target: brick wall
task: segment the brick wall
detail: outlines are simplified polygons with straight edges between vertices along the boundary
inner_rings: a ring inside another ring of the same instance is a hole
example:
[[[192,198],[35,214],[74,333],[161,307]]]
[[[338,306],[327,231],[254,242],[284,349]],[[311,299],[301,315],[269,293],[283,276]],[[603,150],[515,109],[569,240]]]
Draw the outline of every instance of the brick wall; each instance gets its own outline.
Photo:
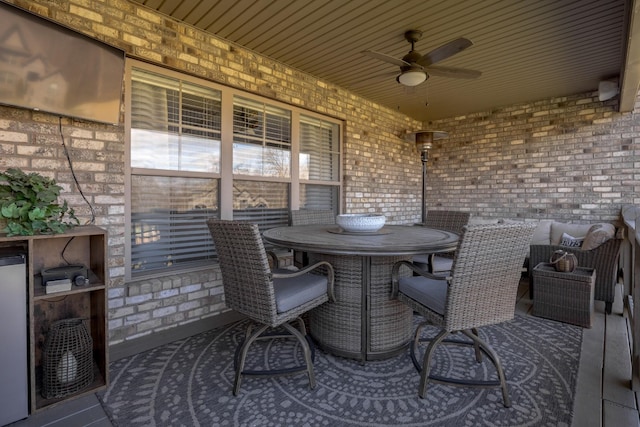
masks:
[[[432,207],[444,206],[448,208],[467,210],[482,217],[543,218],[589,221],[618,219],[622,205],[640,203],[640,183],[637,171],[639,134],[637,113],[616,113],[617,100],[599,102],[595,92],[517,105],[498,110],[438,121],[430,124],[433,128],[449,130],[451,137],[436,142],[430,156],[427,203]]]
[[[405,130],[419,128],[419,122],[355,96],[346,91],[247,50],[211,36],[126,0],[73,0],[69,1],[15,0],[9,2],[123,49],[129,57],[147,61],[344,120],[345,180],[346,212],[384,211],[395,223],[415,221],[419,215],[419,199],[409,185],[420,186],[414,173],[408,186],[405,178],[407,170],[419,168],[419,160],[413,148],[397,137]],[[217,314],[225,310],[219,269],[128,283],[124,279],[125,252],[124,127],[104,125],[0,106],[0,168],[19,167],[27,171],[38,171],[54,178],[64,187],[63,195],[85,220],[89,218],[90,211],[75,187],[61,144],[61,137],[65,138],[81,187],[96,212],[96,224],[109,230],[109,328],[111,345]],[[62,135],[58,134],[61,119]]]
[[[435,144],[430,157],[427,200],[428,206],[468,210],[478,216],[493,216],[582,219],[605,219],[617,216],[621,203],[638,203],[638,180],[634,172],[634,143],[640,131],[634,127],[634,115],[614,113],[614,101],[602,104],[591,94],[583,94],[425,124],[451,132],[449,139]],[[403,132],[424,127],[418,122],[298,71],[180,23],[125,0],[12,0],[8,1],[126,50],[127,55],[344,120],[344,173],[343,208],[345,212],[384,212],[391,223],[413,223],[420,218],[421,168],[418,151],[400,138]],[[109,319],[110,343],[115,344],[224,312],[219,269],[129,283],[124,281],[124,220],[124,161],[125,139],[123,126],[110,126],[0,106],[0,168],[17,167],[55,177],[64,188],[63,195],[85,220],[91,214],[74,184],[60,141],[65,137],[81,187],[96,212],[96,224],[109,230]]]

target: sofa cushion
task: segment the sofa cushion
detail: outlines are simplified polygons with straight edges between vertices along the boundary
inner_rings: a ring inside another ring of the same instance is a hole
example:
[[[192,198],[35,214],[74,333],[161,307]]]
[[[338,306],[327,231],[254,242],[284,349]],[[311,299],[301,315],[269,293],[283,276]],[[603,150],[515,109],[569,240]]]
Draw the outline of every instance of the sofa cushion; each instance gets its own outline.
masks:
[[[560,246],[571,247],[579,248],[583,245],[584,238],[577,238],[570,235],[566,233],[563,233],[560,244]]]
[[[551,238],[550,243],[553,245],[560,245],[562,238],[563,233],[566,233],[571,236],[577,238],[584,238],[593,224],[579,224],[565,223],[554,221],[551,225]]]
[[[531,244],[536,245],[549,245],[551,242],[551,224],[555,221],[551,220],[540,220],[536,228],[532,237]]]
[[[587,233],[581,248],[583,250],[591,250],[596,248],[608,240],[615,236],[615,228],[613,224],[605,223],[600,223],[592,226]]]

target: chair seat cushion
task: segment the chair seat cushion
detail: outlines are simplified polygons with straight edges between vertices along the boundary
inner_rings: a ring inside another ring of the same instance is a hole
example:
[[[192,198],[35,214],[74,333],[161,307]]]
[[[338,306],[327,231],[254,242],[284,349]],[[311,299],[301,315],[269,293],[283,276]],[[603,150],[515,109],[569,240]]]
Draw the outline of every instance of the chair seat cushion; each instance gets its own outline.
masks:
[[[434,273],[443,273],[452,270],[453,258],[444,257],[436,255],[434,255],[431,270]],[[412,262],[416,265],[425,270],[429,271],[430,259],[430,255],[426,254],[422,254],[418,255],[414,255],[412,258]]]
[[[273,278],[277,312],[282,313],[290,310],[315,299],[327,293],[328,289],[328,282],[325,276],[308,273],[300,276],[288,278]]]
[[[429,263],[429,260],[430,254],[419,254],[417,255],[413,255],[412,260],[415,264],[417,262],[427,264]]]
[[[426,278],[422,276],[401,277],[398,282],[398,290],[402,293],[439,314],[444,316],[446,299],[447,295],[448,285],[446,280],[438,280]]]
[[[433,257],[432,264],[432,270],[434,273],[449,272],[452,268],[453,262],[453,258],[442,257],[437,255]]]

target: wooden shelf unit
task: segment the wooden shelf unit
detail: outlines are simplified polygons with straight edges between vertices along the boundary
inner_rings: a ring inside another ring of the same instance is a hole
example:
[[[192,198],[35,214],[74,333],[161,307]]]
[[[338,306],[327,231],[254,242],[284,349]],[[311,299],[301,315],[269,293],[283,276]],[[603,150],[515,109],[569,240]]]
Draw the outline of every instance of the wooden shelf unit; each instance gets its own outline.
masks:
[[[93,393],[106,387],[108,383],[108,373],[107,286],[108,281],[107,258],[107,231],[96,226],[80,226],[62,234],[8,237],[0,233],[0,247],[7,247],[24,252],[27,257],[27,268],[29,340],[29,378],[30,412],[32,413],[70,399]],[[82,318],[92,338],[93,346],[94,382],[78,392],[60,398],[46,399],[42,396],[42,354],[47,334],[52,323],[56,321],[70,318]],[[46,294],[41,275],[42,269],[78,264],[86,266],[89,270],[89,284],[82,286],[72,285],[72,290]]]

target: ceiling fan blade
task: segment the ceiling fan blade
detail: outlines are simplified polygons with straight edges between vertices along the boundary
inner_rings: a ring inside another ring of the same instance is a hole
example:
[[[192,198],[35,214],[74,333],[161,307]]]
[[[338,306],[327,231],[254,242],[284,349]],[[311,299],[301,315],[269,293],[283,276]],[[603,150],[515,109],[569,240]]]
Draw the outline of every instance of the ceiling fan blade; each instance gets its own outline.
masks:
[[[410,64],[401,59],[398,59],[394,57],[381,53],[369,50],[360,52],[363,54],[401,67],[410,65]]]
[[[474,70],[450,67],[434,66],[430,66],[426,68],[427,73],[434,76],[455,78],[472,79],[479,78],[482,74],[482,72]]]
[[[425,54],[417,63],[422,66],[426,67],[441,61],[473,45],[471,41],[465,38],[458,38],[443,45]]]

